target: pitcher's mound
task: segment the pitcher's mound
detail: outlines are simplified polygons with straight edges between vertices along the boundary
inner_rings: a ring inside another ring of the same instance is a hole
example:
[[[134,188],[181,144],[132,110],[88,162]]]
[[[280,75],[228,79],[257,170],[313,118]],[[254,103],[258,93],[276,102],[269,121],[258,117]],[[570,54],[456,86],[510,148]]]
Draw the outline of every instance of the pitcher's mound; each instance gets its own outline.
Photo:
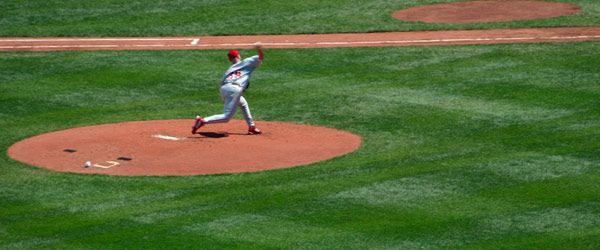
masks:
[[[57,171],[82,173],[136,176],[141,175],[174,175],[172,176],[247,172],[290,167],[312,163],[329,159],[355,151],[360,147],[361,138],[354,134],[336,129],[280,122],[258,122],[258,126],[264,133],[260,135],[248,135],[245,121],[233,120],[228,123],[212,124],[202,127],[195,136],[190,133],[193,120],[179,120],[138,121],[82,127],[39,135],[16,143],[7,150],[11,158],[29,164]]]
[[[495,22],[556,17],[574,14],[580,11],[579,7],[573,4],[552,2],[524,0],[492,0],[488,1],[475,1],[435,4],[410,8],[398,11],[393,13],[393,17],[401,20],[412,21],[419,21],[431,23],[472,23]]]

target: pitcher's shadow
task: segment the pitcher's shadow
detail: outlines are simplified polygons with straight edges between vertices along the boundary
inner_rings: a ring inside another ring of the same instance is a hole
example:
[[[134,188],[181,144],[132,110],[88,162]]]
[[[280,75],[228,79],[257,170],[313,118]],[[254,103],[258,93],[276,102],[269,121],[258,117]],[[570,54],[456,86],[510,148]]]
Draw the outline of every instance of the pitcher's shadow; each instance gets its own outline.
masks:
[[[193,139],[210,138],[214,139],[230,137],[228,136],[233,135],[246,135],[248,134],[241,133],[237,133],[219,132],[199,132],[196,134],[201,135],[201,137],[197,137],[193,136],[194,137],[187,137]]]

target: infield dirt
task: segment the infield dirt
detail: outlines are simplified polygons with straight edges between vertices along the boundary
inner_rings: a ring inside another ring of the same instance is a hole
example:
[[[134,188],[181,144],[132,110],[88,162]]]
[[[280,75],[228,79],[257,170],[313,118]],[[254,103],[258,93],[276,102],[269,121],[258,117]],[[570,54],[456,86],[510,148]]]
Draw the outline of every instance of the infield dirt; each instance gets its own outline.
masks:
[[[570,3],[564,3],[540,1],[522,0],[499,0],[491,1],[472,1],[444,3],[420,6],[405,9],[394,12],[392,16],[400,20],[413,21],[418,21],[432,23],[475,23],[498,22],[556,17],[570,15],[577,13],[582,10],[578,6]]]

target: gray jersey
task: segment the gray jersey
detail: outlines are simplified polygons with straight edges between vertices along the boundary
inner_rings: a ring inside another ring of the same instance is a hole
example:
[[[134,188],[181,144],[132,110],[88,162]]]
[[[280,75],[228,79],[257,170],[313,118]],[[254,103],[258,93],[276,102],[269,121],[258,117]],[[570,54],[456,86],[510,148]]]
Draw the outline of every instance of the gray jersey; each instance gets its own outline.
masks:
[[[250,77],[254,70],[260,65],[261,61],[258,56],[252,56],[232,65],[225,73],[221,81],[221,85],[232,84],[238,85],[245,89],[249,82]]]

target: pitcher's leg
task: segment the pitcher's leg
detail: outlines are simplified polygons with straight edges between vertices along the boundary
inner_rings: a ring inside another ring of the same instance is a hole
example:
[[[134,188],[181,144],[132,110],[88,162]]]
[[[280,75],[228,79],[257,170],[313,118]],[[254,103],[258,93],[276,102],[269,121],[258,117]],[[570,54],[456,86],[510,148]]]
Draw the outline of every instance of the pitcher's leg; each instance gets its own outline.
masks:
[[[237,105],[240,99],[242,93],[242,89],[238,86],[229,84],[221,87],[220,91],[222,97],[224,101],[224,111],[223,113],[204,118],[204,123],[206,124],[215,123],[219,123],[228,122],[234,115],[236,111]]]
[[[241,96],[238,103],[238,106],[242,112],[244,118],[249,128],[250,127],[255,126],[255,124],[251,114],[249,106],[246,100],[243,96]]]

